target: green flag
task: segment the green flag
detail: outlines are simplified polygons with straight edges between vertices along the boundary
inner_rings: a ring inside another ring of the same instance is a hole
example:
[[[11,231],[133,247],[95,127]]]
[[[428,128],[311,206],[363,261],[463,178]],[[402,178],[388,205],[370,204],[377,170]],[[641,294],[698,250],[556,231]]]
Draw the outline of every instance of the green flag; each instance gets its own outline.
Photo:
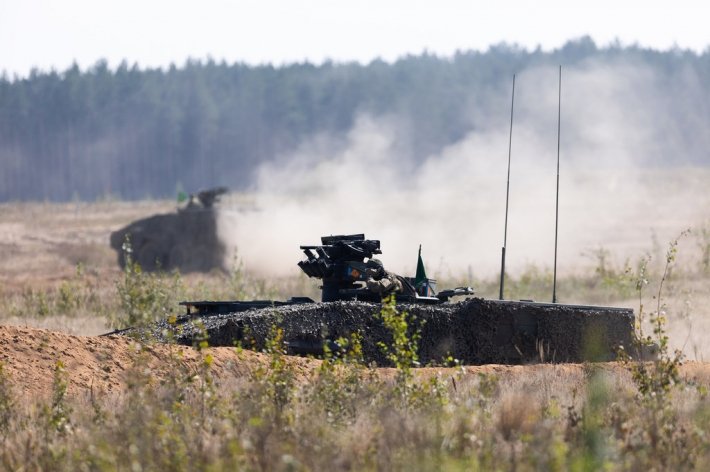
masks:
[[[419,247],[418,259],[415,278],[415,286],[418,287],[422,285],[426,280],[427,278],[421,254],[421,244]]]
[[[177,201],[178,203],[182,203],[188,199],[188,198],[187,194],[183,191],[179,191],[177,195]]]

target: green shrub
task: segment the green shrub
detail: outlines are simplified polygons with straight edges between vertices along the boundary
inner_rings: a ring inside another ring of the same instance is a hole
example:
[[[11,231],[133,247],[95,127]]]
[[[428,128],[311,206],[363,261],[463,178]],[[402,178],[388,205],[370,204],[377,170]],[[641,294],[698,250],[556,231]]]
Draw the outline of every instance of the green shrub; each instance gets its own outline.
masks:
[[[171,275],[160,272],[154,274],[144,272],[139,264],[132,259],[130,242],[127,238],[123,246],[124,251],[125,265],[122,278],[117,282],[116,287],[120,302],[120,311],[114,315],[110,321],[115,328],[124,328],[130,326],[140,326],[156,320],[166,318],[177,309],[178,303],[185,291],[181,276],[177,270]]]
[[[10,383],[10,380],[8,374],[5,370],[4,364],[0,360],[0,436],[4,445],[9,433],[12,420],[15,414],[16,402]]]

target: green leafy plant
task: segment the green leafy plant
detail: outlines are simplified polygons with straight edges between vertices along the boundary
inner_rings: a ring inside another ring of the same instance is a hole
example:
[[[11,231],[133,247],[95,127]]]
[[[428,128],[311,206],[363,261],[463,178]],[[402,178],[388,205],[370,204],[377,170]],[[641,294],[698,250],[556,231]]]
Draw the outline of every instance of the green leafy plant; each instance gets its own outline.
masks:
[[[121,313],[110,321],[112,325],[119,328],[144,325],[157,319],[166,318],[174,310],[178,300],[184,292],[184,286],[180,275],[177,271],[170,275],[162,273],[152,274],[144,272],[139,264],[133,260],[130,241],[127,237],[123,246],[125,261],[125,266],[122,277],[116,286],[120,301]]]
[[[646,424],[641,426],[647,439],[650,453],[664,468],[669,467],[671,457],[677,453],[678,441],[686,441],[680,436],[686,436],[687,432],[677,428],[677,414],[672,405],[672,394],[684,384],[679,373],[684,357],[680,350],[671,351],[666,327],[667,321],[667,308],[663,300],[663,289],[671,274],[671,269],[677,258],[678,244],[679,239],[687,235],[687,230],[671,242],[666,253],[664,267],[655,296],[656,307],[647,317],[654,334],[643,338],[644,309],[643,300],[643,288],[648,282],[646,278],[646,264],[642,264],[636,283],[639,299],[639,319],[638,330],[641,337],[641,349],[652,347],[655,351],[655,358],[650,362],[645,362],[641,359],[631,363],[627,360],[639,398],[645,411],[642,417]]]
[[[10,430],[11,422],[14,416],[14,411],[16,407],[16,403],[10,383],[9,375],[5,370],[4,364],[0,360],[0,435],[4,445]]]
[[[418,351],[421,338],[421,332],[422,322],[417,320],[406,311],[397,310],[395,295],[391,295],[383,299],[380,311],[378,315],[391,336],[391,342],[378,342],[378,346],[396,369],[394,388],[395,395],[401,399],[405,407],[422,406],[433,403],[441,405],[447,403],[447,389],[438,376],[431,376],[421,383],[415,381],[413,369],[420,366]]]
[[[367,395],[370,384],[374,383],[372,378],[368,378],[369,372],[363,363],[362,350],[362,334],[354,333],[347,338],[341,338],[335,341],[334,350],[325,342],[322,360],[314,373],[315,380],[310,387],[309,400],[322,408],[325,413],[326,422],[333,423],[349,422],[357,418],[358,399]]]
[[[379,316],[386,328],[392,336],[392,343],[379,342],[378,345],[391,363],[406,376],[411,376],[411,368],[419,366],[418,349],[419,342],[421,338],[421,329],[414,327],[414,319],[408,312],[398,310],[396,306],[396,301],[393,294],[383,299]]]
[[[268,363],[264,366],[260,365],[253,370],[251,378],[256,383],[263,398],[270,407],[274,420],[280,424],[289,420],[286,414],[286,408],[290,401],[294,390],[294,376],[286,361],[286,350],[283,337],[283,330],[277,326],[272,326],[263,351],[268,357]]]
[[[390,295],[382,300],[379,316],[392,338],[391,343],[383,342],[377,342],[379,347],[396,369],[395,382],[395,391],[407,404],[415,393],[416,386],[413,381],[413,368],[419,365],[418,356],[418,344],[421,336],[420,330],[412,326],[413,318],[405,311],[399,311],[396,306],[395,295]]]
[[[61,434],[65,434],[72,431],[72,426],[70,418],[72,410],[67,401],[67,374],[65,366],[62,361],[56,361],[54,369],[53,380],[52,397],[50,405],[46,406],[43,413],[49,428]]]

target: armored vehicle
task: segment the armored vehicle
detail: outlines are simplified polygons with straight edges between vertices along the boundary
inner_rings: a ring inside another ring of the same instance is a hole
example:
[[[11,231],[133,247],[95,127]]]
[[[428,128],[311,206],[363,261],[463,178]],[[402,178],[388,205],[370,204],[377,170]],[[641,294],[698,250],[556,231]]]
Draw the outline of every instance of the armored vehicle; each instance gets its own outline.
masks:
[[[339,350],[339,341],[359,332],[362,338],[362,353],[366,361],[386,366],[389,362],[380,345],[392,343],[392,335],[380,316],[383,296],[395,296],[397,309],[408,312],[408,330],[420,332],[419,358],[423,363],[436,362],[451,356],[466,364],[543,362],[576,362],[590,360],[613,360],[621,346],[628,351],[635,345],[633,309],[542,303],[527,301],[489,300],[474,297],[471,287],[460,287],[437,292],[435,280],[426,277],[420,255],[417,277],[403,277],[387,272],[373,256],[381,253],[379,240],[367,240],[362,234],[321,237],[321,245],[301,246],[306,258],[297,264],[306,275],[322,280],[321,302],[298,296],[284,301],[257,300],[251,301],[186,301],[181,303],[188,311],[173,323],[161,322],[149,328],[158,340],[171,330],[170,338],[187,345],[206,337],[211,346],[231,346],[237,343],[257,349],[264,349],[275,325],[281,328],[288,349],[292,354],[315,355]],[[465,296],[464,301],[450,302],[450,297]]]
[[[228,189],[220,187],[192,194],[186,204],[174,213],[156,215],[136,221],[112,233],[110,237],[111,247],[117,252],[118,262],[121,267],[126,267],[126,250],[130,247],[133,261],[138,263],[146,271],[178,269],[182,272],[208,271],[214,268],[223,268],[225,249],[217,234],[217,209],[213,206]]]

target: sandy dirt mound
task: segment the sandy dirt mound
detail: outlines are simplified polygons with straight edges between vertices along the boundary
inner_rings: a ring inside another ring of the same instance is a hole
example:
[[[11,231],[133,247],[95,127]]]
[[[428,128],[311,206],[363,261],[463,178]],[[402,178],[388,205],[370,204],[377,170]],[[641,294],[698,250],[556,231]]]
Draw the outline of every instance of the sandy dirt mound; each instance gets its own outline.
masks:
[[[65,365],[68,378],[68,395],[73,396],[87,394],[91,391],[105,393],[119,393],[126,387],[126,374],[135,364],[139,347],[135,342],[125,337],[118,336],[96,337],[74,336],[52,331],[22,327],[0,326],[0,362],[18,392],[25,397],[39,397],[49,395],[52,389],[53,373],[57,360]],[[186,372],[197,370],[201,364],[200,352],[190,347],[159,345],[148,346],[140,368],[150,369],[153,377],[158,383],[174,375],[165,359],[179,358],[178,363]],[[223,383],[246,376],[251,369],[267,360],[263,354],[247,351],[238,354],[234,348],[210,348],[209,352],[214,356],[213,371],[217,379]],[[294,357],[288,359],[299,378],[304,378],[317,361]]]
[[[52,390],[53,372],[57,361],[62,361],[66,367],[68,379],[68,394],[74,398],[88,395],[92,390],[96,393],[120,394],[126,388],[126,375],[135,363],[138,344],[122,336],[94,337],[74,336],[52,331],[22,327],[0,326],[0,361],[19,395],[24,398],[47,398]],[[157,384],[174,374],[166,360],[181,354],[178,364],[185,372],[196,371],[200,365],[200,353],[191,347],[160,345],[149,346],[140,368],[149,369]],[[244,377],[255,367],[261,365],[267,360],[265,355],[248,351],[236,352],[234,348],[216,347],[208,350],[214,358],[212,373],[220,383],[227,384]],[[532,376],[571,377],[583,376],[584,366],[580,364],[538,364],[523,366],[491,365],[466,367],[464,375],[474,377],[481,373],[494,374],[503,379],[514,379],[527,374]],[[682,368],[683,375],[705,384],[710,383],[710,363],[688,362]],[[290,356],[288,360],[298,379],[306,381],[320,361]],[[460,369],[426,368],[418,371],[425,376],[437,374],[454,375]],[[606,363],[599,365],[605,370],[621,374],[626,371],[620,364]],[[384,377],[390,377],[395,371],[387,367],[378,371]]]

